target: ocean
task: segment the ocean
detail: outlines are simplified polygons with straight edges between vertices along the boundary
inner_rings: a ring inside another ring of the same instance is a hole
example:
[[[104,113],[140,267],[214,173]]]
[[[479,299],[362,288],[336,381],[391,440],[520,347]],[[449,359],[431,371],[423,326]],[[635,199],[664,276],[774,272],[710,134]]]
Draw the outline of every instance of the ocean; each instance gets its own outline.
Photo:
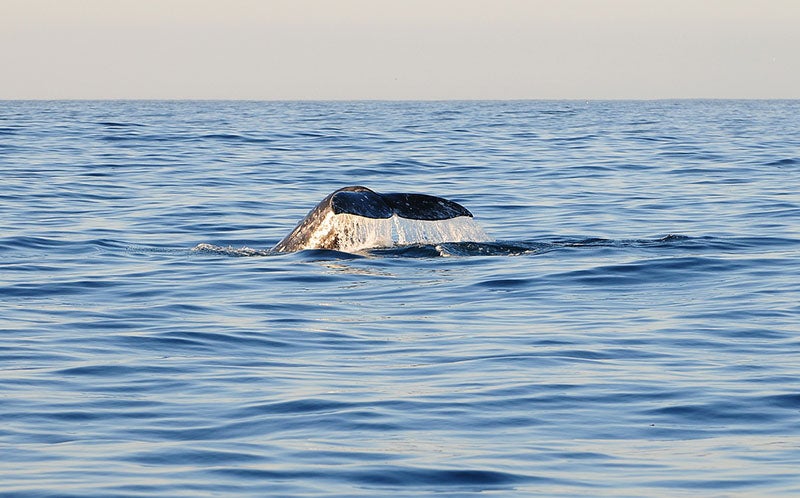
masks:
[[[0,497],[61,497],[636,496],[800,496],[800,101],[666,100],[662,101],[334,102],[141,101],[2,101],[0,109]],[[277,254],[269,251],[324,196],[347,185],[441,196],[464,205],[494,242],[413,244],[348,253],[322,249]]]

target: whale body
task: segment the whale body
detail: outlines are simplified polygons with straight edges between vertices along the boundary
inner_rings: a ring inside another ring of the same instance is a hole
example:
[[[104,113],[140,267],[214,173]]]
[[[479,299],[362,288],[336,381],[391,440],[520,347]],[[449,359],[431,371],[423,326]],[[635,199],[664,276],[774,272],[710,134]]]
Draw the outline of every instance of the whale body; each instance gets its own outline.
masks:
[[[396,244],[456,242],[484,242],[493,240],[473,221],[473,214],[460,204],[443,198],[424,194],[406,193],[381,194],[363,186],[349,186],[337,190],[327,196],[310,211],[287,236],[282,239],[272,250],[279,252],[289,252],[307,249],[328,249],[351,252],[374,247],[386,247]]]

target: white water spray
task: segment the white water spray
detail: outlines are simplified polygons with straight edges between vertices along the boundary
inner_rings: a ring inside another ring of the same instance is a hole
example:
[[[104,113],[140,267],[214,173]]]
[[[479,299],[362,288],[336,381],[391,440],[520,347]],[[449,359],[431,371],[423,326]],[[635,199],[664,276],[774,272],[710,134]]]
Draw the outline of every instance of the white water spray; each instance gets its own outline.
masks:
[[[449,242],[491,242],[495,241],[470,217],[462,216],[445,220],[421,220],[402,218],[395,215],[389,218],[377,219],[342,213],[337,215],[329,211],[300,249],[315,249],[323,247],[333,247],[342,252],[358,252],[366,249],[419,244],[431,245]],[[208,244],[198,244],[192,251],[209,252],[241,256],[268,255],[269,251],[258,250],[245,247],[238,249],[231,247],[221,247]]]
[[[334,234],[338,240],[338,251],[355,252],[369,248],[390,247],[394,245],[425,244],[436,244],[446,242],[490,242],[494,240],[470,217],[463,216],[445,220],[419,220],[402,218],[395,215],[389,218],[381,219],[368,218],[349,214],[337,214],[329,213],[310,237],[304,248],[312,248],[319,247]]]

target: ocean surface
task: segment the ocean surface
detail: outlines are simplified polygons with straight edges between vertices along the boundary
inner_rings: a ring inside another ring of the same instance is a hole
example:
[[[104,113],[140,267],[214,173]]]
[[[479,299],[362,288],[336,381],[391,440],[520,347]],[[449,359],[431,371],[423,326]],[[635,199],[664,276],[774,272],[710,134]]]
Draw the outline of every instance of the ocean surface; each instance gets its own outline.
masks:
[[[338,102],[2,101],[0,113],[0,497],[48,497],[645,496],[800,496],[800,101],[678,101]],[[276,255],[269,250],[324,196],[346,185],[364,185],[380,192],[415,192],[445,197],[465,205],[495,242],[418,244],[348,253],[317,249]]]

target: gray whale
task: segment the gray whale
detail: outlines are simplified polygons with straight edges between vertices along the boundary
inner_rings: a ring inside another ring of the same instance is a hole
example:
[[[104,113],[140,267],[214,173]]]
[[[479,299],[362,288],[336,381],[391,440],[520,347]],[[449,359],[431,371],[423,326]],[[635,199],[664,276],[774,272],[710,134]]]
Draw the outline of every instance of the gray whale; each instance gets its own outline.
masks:
[[[492,240],[476,225],[472,224],[473,214],[460,204],[443,198],[424,194],[404,193],[381,194],[363,186],[348,186],[337,190],[327,196],[312,209],[287,236],[282,239],[272,250],[279,252],[290,252],[306,249],[328,249],[346,251],[372,246],[391,245],[391,225],[386,220],[396,220],[394,231],[399,225],[404,236],[399,239],[401,243],[460,241],[464,237],[471,241],[481,241]],[[450,225],[446,231],[436,222],[456,219],[469,221],[470,225],[456,233]]]

